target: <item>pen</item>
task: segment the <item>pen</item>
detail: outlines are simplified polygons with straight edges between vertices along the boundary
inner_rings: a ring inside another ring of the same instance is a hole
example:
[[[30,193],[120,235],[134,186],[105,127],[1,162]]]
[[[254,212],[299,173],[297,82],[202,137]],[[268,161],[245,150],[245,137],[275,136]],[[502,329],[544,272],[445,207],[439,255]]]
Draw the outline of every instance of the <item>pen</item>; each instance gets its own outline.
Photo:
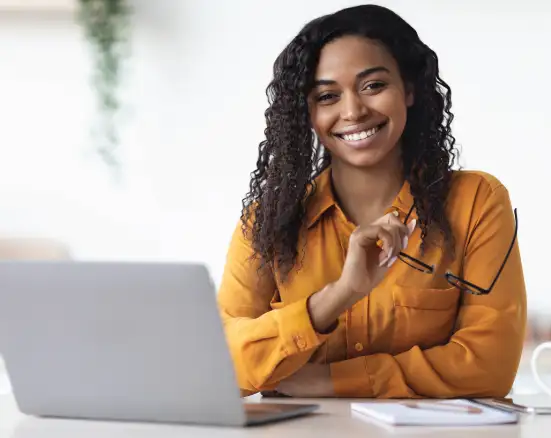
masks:
[[[421,402],[411,401],[407,401],[402,403],[404,406],[415,409],[435,411],[439,411],[454,412],[472,414],[478,414],[482,413],[482,409],[477,407],[471,406],[465,406],[452,403],[440,402],[433,402],[425,401]]]
[[[529,407],[516,404],[512,402],[497,400],[493,399],[489,400],[476,400],[476,398],[473,402],[484,406],[496,409],[507,412],[516,412],[532,414],[536,413],[536,411],[533,407]]]

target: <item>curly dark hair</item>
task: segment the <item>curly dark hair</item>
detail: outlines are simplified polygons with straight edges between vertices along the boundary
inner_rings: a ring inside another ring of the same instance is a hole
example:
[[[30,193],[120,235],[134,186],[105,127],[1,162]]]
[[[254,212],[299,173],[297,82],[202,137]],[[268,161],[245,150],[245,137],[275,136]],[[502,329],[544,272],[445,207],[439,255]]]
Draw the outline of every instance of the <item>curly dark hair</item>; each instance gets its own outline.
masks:
[[[402,154],[404,175],[410,185],[421,228],[422,250],[431,239],[426,238],[435,229],[453,252],[453,236],[445,211],[446,200],[451,184],[453,164],[458,155],[451,131],[451,89],[439,76],[438,58],[434,51],[421,41],[415,29],[394,12],[381,6],[364,5],[344,9],[316,19],[307,24],[276,59],[273,69],[273,78],[266,90],[269,106],[265,113],[266,123],[265,140],[260,143],[256,169],[251,175],[250,190],[243,200],[242,223],[251,238],[255,256],[261,258],[261,266],[269,266],[284,279],[295,264],[297,259],[299,234],[303,228],[308,201],[315,191],[314,178],[330,164],[332,158],[319,142],[312,130],[307,99],[314,85],[314,77],[321,50],[328,43],[345,35],[361,36],[382,42],[396,59],[404,82],[412,85],[415,93],[414,104],[408,109],[406,126],[402,135]]]

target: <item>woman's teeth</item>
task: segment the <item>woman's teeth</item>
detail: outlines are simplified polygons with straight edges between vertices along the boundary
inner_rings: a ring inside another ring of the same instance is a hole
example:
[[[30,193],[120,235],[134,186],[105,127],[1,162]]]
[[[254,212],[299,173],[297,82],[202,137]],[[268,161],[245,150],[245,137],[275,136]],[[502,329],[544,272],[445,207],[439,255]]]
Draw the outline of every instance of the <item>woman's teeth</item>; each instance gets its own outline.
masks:
[[[363,131],[351,134],[345,134],[341,135],[342,138],[347,141],[357,141],[365,139],[373,135],[379,131],[381,129],[382,125],[373,128],[366,131]]]

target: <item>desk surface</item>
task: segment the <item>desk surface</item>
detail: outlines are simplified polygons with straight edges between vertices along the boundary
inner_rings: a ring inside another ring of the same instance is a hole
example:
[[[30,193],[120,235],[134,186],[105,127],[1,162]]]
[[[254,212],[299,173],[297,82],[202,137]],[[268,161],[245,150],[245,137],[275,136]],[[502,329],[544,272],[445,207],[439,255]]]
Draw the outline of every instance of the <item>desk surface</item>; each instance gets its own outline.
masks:
[[[0,399],[0,438],[83,438],[103,436],[114,438],[133,437],[147,438],[220,437],[266,437],[288,438],[299,436],[303,438],[315,437],[358,436],[373,438],[386,436],[407,435],[449,437],[465,438],[467,432],[470,438],[528,438],[545,436],[545,430],[551,429],[551,416],[523,416],[520,424],[488,427],[484,426],[471,428],[439,428],[413,427],[385,428],[355,417],[351,415],[350,400],[314,400],[322,406],[318,412],[309,416],[250,428],[232,428],[174,425],[163,425],[94,421],[43,419],[26,416],[19,412],[11,395],[2,395]],[[288,402],[305,402],[302,400],[296,399]]]

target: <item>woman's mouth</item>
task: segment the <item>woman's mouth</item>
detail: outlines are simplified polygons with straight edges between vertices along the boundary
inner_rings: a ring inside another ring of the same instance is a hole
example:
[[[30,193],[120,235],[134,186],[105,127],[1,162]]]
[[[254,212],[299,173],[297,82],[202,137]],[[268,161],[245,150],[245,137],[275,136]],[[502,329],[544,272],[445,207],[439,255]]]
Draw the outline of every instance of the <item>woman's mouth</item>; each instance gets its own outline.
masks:
[[[370,146],[375,136],[386,126],[387,122],[381,124],[369,129],[348,134],[336,134],[334,135],[343,141],[343,142],[352,147],[357,149],[364,148]]]

